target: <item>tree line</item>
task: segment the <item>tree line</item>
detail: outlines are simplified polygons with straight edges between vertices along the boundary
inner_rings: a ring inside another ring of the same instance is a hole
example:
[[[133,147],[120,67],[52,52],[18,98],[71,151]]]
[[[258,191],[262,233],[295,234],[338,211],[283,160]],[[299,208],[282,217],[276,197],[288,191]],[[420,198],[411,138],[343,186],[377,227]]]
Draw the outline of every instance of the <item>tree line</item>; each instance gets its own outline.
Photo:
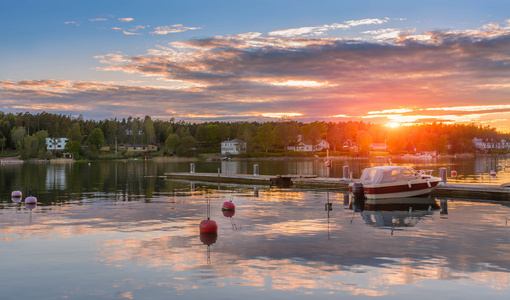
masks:
[[[0,112],[0,145],[2,154],[19,154],[22,159],[37,158],[49,159],[60,153],[48,152],[46,148],[46,138],[58,138],[65,137],[69,139],[65,151],[73,154],[77,157],[98,158],[102,146],[109,144],[113,150],[115,145],[132,144],[152,144],[159,147],[161,155],[193,156],[202,153],[219,153],[221,141],[237,139],[247,142],[248,153],[285,153],[288,146],[303,142],[314,146],[324,139],[330,144],[330,151],[337,152],[345,151],[344,144],[348,140],[357,145],[357,154],[367,154],[372,143],[385,143],[393,154],[418,151],[436,151],[440,153],[461,153],[477,151],[472,141],[476,137],[491,141],[509,138],[509,134],[498,133],[495,128],[472,124],[446,124],[438,123],[392,128],[386,126],[358,121],[340,122],[318,122],[306,123],[285,119],[269,122],[216,122],[190,123],[173,119],[166,120],[153,120],[150,116],[107,120],[85,120],[82,115],[76,117],[45,112],[34,114],[28,112],[15,114]]]

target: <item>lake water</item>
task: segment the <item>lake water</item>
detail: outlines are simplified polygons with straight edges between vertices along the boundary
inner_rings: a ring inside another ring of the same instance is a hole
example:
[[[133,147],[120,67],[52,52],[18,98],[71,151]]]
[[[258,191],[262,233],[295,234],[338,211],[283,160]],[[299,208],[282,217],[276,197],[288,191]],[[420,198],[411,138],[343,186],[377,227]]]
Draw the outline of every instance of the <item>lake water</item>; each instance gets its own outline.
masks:
[[[404,199],[390,205],[374,207],[351,202],[343,191],[290,189],[168,180],[163,176],[165,172],[189,171],[189,163],[158,163],[147,161],[97,163],[0,165],[0,271],[3,276],[0,286],[1,299],[265,299],[337,299],[342,298],[381,299],[463,299],[467,298],[508,299],[510,286],[510,203],[446,198],[422,198]],[[261,162],[197,162],[197,172],[215,172],[232,168],[251,173],[254,163],[260,164],[260,174],[291,174],[295,172],[321,175],[322,161]],[[424,163],[419,168],[454,167],[462,176],[459,180],[482,182],[510,181],[505,170],[508,159],[488,159],[483,162],[457,163]],[[207,217],[207,198],[210,202],[210,218],[218,223],[218,235],[200,234],[198,224]],[[32,206],[11,200],[10,193],[15,190],[38,197],[38,205]],[[231,200],[237,205],[235,213],[221,212],[222,203]],[[349,161],[352,171],[378,161]],[[501,166],[496,178],[485,175],[486,169]],[[334,164],[332,174],[341,173],[341,161]],[[467,170],[482,170],[478,174]]]

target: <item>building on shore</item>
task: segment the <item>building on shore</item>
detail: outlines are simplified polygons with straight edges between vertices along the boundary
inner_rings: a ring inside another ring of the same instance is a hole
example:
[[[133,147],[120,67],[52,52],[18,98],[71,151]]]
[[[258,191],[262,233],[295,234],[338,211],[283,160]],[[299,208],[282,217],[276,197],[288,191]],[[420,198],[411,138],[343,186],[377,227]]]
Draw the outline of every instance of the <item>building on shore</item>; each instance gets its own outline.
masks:
[[[473,137],[473,142],[477,149],[510,149],[510,142],[504,139],[499,140],[489,139],[484,139],[475,137],[474,139]]]
[[[65,148],[67,144],[68,140],[68,138],[46,138],[46,149],[49,151],[63,151]]]
[[[221,142],[221,154],[226,155],[236,155],[246,153],[247,146],[246,142],[239,139],[232,139],[234,140],[229,140]]]
[[[330,144],[326,141],[322,139],[315,145],[309,144],[304,143],[304,142],[300,141],[295,145],[289,146],[288,145],[287,150],[291,151],[310,152],[322,151],[330,148]]]
[[[154,152],[158,150],[158,147],[154,145],[146,144],[124,144],[117,149],[121,151],[134,152]]]

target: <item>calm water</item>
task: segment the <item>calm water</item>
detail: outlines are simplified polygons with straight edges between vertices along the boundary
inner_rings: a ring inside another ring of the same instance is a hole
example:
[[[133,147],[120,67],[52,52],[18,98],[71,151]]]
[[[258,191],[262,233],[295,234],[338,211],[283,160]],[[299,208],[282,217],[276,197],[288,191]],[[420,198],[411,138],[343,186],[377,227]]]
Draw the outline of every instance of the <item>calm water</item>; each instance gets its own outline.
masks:
[[[168,180],[162,175],[166,172],[189,171],[189,163],[128,162],[61,165],[31,164],[0,166],[0,245],[1,299],[240,299],[308,299],[315,296],[324,299],[353,298],[416,299],[463,299],[467,298],[508,299],[510,286],[510,203],[456,199],[413,198],[413,205],[405,199],[391,205],[374,207],[353,203],[340,191],[284,189],[235,185],[221,185]],[[258,162],[261,174],[266,173],[321,172],[321,161],[288,163]],[[495,167],[503,165],[496,178],[466,171],[482,169],[495,161],[450,164],[467,175],[465,180],[490,182],[506,180],[505,165],[509,159],[498,159]],[[235,168],[251,173],[252,163],[205,163],[197,163],[197,171],[211,172]],[[218,235],[200,235],[198,225],[207,215],[206,199],[211,201],[211,218],[219,224]],[[35,208],[11,201],[10,194],[14,189],[36,196],[39,202]],[[221,204],[232,199],[237,208],[233,216],[221,211]],[[377,162],[351,162],[351,168]],[[424,163],[429,169],[446,165]],[[341,161],[332,171],[341,173]]]

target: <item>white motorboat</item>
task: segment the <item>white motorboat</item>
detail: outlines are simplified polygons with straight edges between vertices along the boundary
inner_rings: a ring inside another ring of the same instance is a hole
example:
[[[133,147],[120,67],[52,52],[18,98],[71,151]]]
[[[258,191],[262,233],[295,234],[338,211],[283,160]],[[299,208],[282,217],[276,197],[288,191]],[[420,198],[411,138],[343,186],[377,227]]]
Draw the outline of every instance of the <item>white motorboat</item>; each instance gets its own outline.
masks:
[[[354,197],[362,197],[368,199],[391,199],[407,197],[411,197],[430,194],[437,186],[442,178],[431,176],[432,170],[423,170],[419,172],[412,167],[398,166],[381,166],[379,167],[366,168],[363,172],[358,182],[350,183],[349,188],[350,192],[354,194]]]

